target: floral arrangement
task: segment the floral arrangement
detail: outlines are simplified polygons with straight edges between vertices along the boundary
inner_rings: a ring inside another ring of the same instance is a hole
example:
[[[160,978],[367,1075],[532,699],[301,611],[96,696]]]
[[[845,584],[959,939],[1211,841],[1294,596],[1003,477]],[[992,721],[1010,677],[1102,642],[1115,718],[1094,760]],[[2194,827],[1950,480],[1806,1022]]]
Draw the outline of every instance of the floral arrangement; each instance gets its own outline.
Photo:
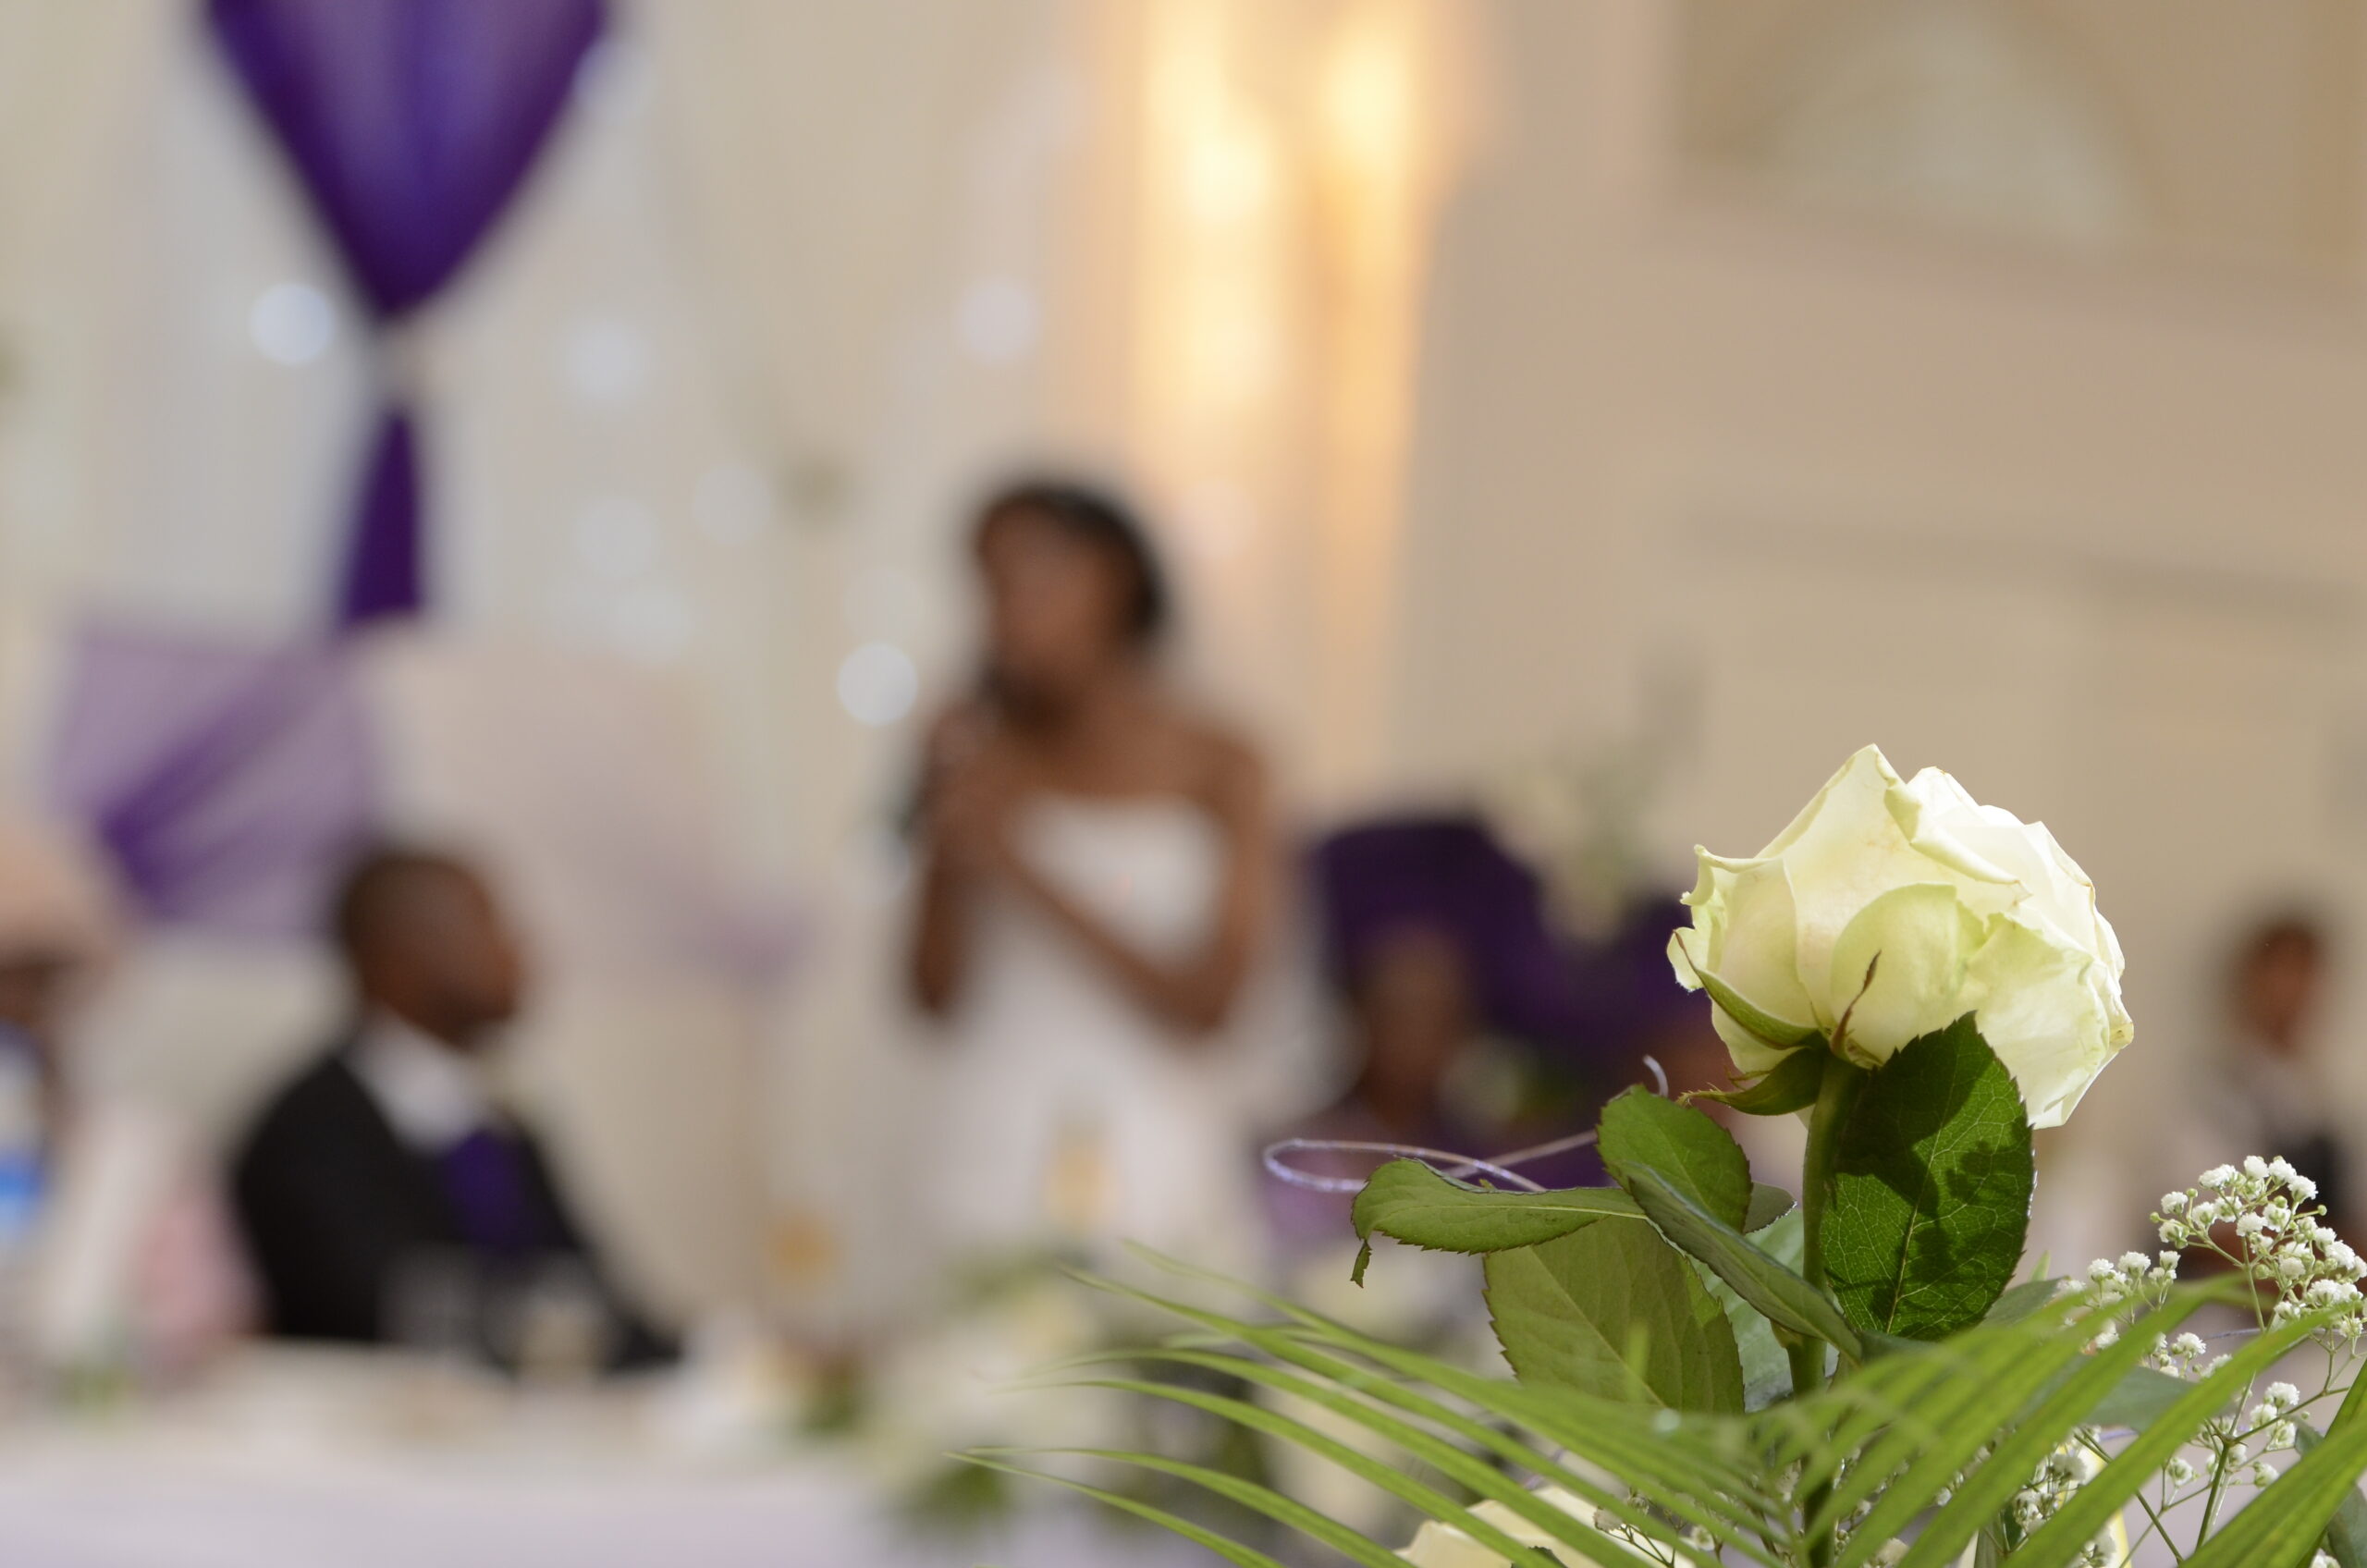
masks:
[[[1245,1317],[1204,1306],[1206,1275],[1180,1294],[1100,1284],[1182,1319],[1178,1336],[1123,1356],[1191,1370],[1190,1382],[1098,1373],[1085,1381],[1190,1406],[1353,1472],[1424,1520],[1410,1544],[1392,1548],[1252,1479],[1147,1453],[1097,1453],[1206,1488],[1256,1527],[1230,1533],[1082,1480],[1073,1484],[1251,1568],[1276,1568],[1289,1536],[1371,1568],[1755,1563],[1770,1568],[2037,1568],[2123,1563],[2151,1537],[2189,1568],[2354,1568],[2367,1562],[2367,1402],[2356,1382],[2367,1265],[2326,1226],[2310,1182],[2280,1159],[2253,1158],[2165,1197],[2154,1219],[2164,1251],[2097,1261],[2079,1278],[2017,1282],[2034,1188],[2031,1127],[2060,1124],[2134,1031],[2120,998],[2121,953],[2086,876],[2043,827],[1979,803],[1936,770],[1907,782],[1870,747],[1851,760],[1759,856],[1700,855],[1690,925],[1670,945],[1678,979],[1705,993],[1735,1063],[1735,1086],[1707,1096],[1746,1115],[1804,1115],[1809,1131],[1798,1194],[1756,1182],[1735,1139],[1700,1108],[1634,1089],[1609,1102],[1597,1131],[1610,1187],[1541,1192],[1502,1165],[1398,1160],[1379,1169],[1355,1201],[1361,1280],[1378,1239],[1483,1258],[1488,1308],[1512,1378],[1478,1375],[1245,1286],[1257,1309]],[[2214,1311],[2241,1321],[2221,1350],[2197,1331]],[[2218,1264],[2214,1281],[2178,1283],[2182,1256]],[[973,1453],[988,1468],[1026,1470],[1017,1454]]]

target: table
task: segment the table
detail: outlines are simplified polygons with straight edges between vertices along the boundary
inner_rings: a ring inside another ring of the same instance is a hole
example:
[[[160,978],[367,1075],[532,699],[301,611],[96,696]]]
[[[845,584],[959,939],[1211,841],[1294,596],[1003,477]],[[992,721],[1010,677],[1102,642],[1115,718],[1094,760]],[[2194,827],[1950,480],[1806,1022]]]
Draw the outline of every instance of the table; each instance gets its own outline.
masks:
[[[881,1506],[877,1487],[852,1460],[827,1449],[755,1454],[680,1453],[652,1440],[649,1413],[662,1388],[519,1397],[462,1386],[423,1400],[415,1372],[374,1357],[257,1350],[191,1395],[118,1412],[18,1421],[0,1432],[0,1562],[13,1568],[623,1568],[681,1564],[703,1568],[1206,1568],[1216,1560],[1176,1540],[1116,1525],[1097,1511],[1048,1501],[990,1540],[918,1540]]]

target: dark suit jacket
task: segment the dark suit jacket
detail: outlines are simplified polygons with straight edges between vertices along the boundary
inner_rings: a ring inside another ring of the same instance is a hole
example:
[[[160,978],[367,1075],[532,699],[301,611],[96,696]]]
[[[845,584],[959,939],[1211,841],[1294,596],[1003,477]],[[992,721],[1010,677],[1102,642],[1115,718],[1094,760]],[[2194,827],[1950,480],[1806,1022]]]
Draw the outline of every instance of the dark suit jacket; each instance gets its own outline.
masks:
[[[401,1141],[353,1070],[343,1044],[327,1052],[273,1097],[236,1159],[233,1181],[239,1221],[264,1289],[271,1330],[282,1337],[378,1343],[391,1337],[389,1302],[406,1268],[423,1258],[465,1255],[470,1251],[433,1164]],[[616,1327],[611,1364],[631,1366],[666,1358],[671,1351],[609,1281],[594,1246],[573,1217],[538,1145],[528,1133],[524,1141],[531,1202],[541,1210],[542,1231],[559,1239],[556,1256],[580,1262],[604,1298]],[[495,1259],[476,1258],[480,1284],[475,1340],[489,1358],[504,1360],[492,1297],[521,1269]]]

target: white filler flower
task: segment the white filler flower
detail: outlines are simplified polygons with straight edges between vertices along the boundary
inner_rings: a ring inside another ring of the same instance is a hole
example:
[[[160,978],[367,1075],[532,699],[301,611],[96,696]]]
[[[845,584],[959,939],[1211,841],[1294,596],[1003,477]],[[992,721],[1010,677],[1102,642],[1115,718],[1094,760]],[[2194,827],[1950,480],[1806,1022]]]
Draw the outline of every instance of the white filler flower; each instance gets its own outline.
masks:
[[[1682,984],[1711,992],[1714,1023],[1742,1073],[1765,1072],[1790,1048],[1833,1034],[1846,1015],[1841,1048],[1860,1065],[1878,1066],[1908,1041],[1973,1011],[1984,1038],[2015,1078],[2035,1128],[2061,1124],[2106,1062],[2134,1036],[2119,991],[2124,957],[2088,878],[2043,827],[1975,802],[1951,776],[1931,767],[1904,782],[1875,746],[1857,753],[1785,829],[1757,856],[1735,859],[1699,851],[1699,883],[1686,897],[1694,924],[1672,937],[1669,955]]]

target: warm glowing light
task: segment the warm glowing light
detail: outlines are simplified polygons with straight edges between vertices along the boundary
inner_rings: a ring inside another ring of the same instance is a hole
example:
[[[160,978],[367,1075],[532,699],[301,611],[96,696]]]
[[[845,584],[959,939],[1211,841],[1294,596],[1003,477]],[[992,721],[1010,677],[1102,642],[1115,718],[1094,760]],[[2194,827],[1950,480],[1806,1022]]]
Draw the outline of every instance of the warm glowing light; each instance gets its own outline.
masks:
[[[1456,161],[1457,130],[1449,109],[1455,20],[1436,0],[1334,0],[1316,17],[1269,0],[1142,0],[1143,92],[1135,183],[1134,429],[1136,455],[1180,521],[1220,635],[1249,668],[1269,660],[1313,667],[1308,689],[1274,717],[1311,735],[1319,787],[1355,788],[1379,763],[1400,508],[1423,287],[1438,197]]]
[[[1153,419],[1196,447],[1222,440],[1240,422],[1262,417],[1281,381],[1280,353],[1289,336],[1288,248],[1281,205],[1284,150],[1272,116],[1253,99],[1237,78],[1242,30],[1240,6],[1220,0],[1171,0],[1153,12],[1147,104],[1143,229],[1143,384]]]

